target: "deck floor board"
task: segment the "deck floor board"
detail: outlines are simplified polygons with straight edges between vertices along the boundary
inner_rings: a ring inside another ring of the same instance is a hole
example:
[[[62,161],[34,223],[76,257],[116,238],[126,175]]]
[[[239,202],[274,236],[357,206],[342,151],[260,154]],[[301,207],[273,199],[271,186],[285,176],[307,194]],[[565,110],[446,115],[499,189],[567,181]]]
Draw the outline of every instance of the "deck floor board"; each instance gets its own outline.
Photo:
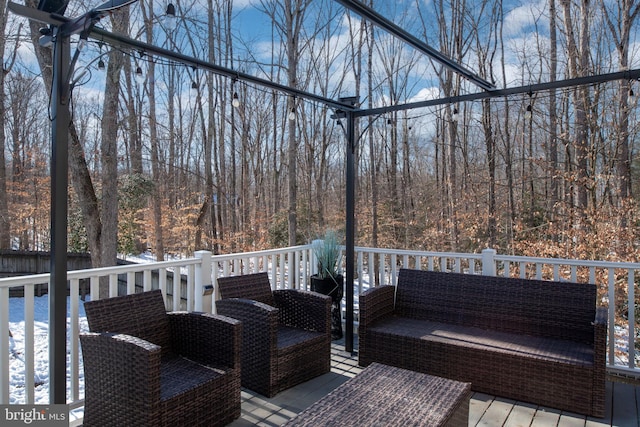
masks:
[[[640,427],[640,386],[616,381],[608,381],[607,386],[607,399],[606,414],[603,419],[588,417],[579,414],[564,412],[558,410],[480,393],[473,393],[470,403],[469,427]],[[232,427],[265,426],[271,427],[281,425],[334,389],[359,373],[363,369],[357,365],[357,357],[343,351],[343,347],[336,342],[332,346],[332,368],[331,372],[282,392],[270,399],[243,389],[242,394],[242,413],[239,419],[229,425]]]

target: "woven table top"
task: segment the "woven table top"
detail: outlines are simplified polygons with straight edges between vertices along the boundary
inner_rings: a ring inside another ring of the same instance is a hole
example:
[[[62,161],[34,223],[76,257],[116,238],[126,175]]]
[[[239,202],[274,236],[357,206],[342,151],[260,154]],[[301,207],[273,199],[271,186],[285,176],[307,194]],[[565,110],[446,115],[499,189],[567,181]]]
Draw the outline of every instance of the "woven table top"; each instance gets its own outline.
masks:
[[[420,425],[433,427],[447,425],[461,404],[468,404],[471,394],[471,384],[460,382],[377,363],[373,363],[356,376],[349,380],[299,414],[285,425],[290,426],[414,426]]]

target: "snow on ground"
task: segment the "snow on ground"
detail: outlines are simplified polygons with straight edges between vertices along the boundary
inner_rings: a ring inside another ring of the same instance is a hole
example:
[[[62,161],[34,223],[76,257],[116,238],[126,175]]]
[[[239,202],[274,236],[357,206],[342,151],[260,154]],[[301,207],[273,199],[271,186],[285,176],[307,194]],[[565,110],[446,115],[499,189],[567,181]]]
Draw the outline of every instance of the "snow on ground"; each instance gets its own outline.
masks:
[[[9,313],[9,326],[11,334],[9,346],[10,356],[10,404],[24,404],[26,400],[25,379],[25,353],[24,298],[10,298]],[[35,351],[34,360],[35,382],[35,404],[49,404],[49,368],[48,364],[49,354],[48,321],[48,308],[49,300],[48,295],[34,298],[34,315],[35,319],[34,332],[34,345]],[[79,315],[80,332],[88,330],[83,304],[80,300]],[[80,369],[80,391],[81,399],[84,393],[82,363]],[[67,331],[70,330],[70,321],[67,317]],[[67,306],[69,311],[69,299],[67,297]],[[66,339],[69,340],[69,332]]]

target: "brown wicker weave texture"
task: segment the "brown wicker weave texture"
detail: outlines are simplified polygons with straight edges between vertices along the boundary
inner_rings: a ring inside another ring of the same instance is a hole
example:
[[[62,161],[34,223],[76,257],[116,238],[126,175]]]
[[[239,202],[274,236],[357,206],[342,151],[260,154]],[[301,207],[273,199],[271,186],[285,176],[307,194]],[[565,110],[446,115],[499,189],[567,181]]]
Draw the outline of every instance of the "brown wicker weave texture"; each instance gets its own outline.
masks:
[[[289,421],[286,426],[332,427],[337,426],[389,426],[466,427],[468,422],[470,397],[472,393],[470,384],[455,381],[376,363],[373,363],[359,374],[346,382]]]
[[[330,297],[312,292],[290,289],[272,291],[267,272],[218,278],[218,285],[222,299],[216,302],[217,313],[243,321],[242,352],[242,386],[266,396],[271,397],[281,391],[330,371],[330,348],[331,344],[330,325]]]
[[[359,363],[364,366],[374,361],[471,383],[474,390],[574,412],[600,417],[604,414],[605,384],[606,308],[596,308],[596,289],[593,285],[410,270],[401,270],[394,302],[394,288],[390,286],[371,289],[360,296]]]
[[[237,320],[209,314],[180,312],[166,313],[161,291],[157,290],[124,296],[87,302],[85,308],[91,332],[80,335],[84,362],[85,388],[84,426],[223,426],[240,416],[240,362],[241,324]]]

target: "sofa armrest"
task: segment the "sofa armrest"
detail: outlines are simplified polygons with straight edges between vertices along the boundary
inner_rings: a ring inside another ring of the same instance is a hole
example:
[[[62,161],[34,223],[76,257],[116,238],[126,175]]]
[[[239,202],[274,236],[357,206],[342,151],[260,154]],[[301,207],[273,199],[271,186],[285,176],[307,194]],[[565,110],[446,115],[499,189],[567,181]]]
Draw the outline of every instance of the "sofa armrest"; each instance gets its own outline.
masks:
[[[607,329],[608,321],[608,307],[596,307],[596,315],[593,323],[594,329],[594,339],[595,363],[604,367],[606,362]]]
[[[161,347],[139,338],[124,334],[108,333],[96,333],[90,332],[80,334],[80,339],[83,357],[86,399],[91,399],[100,405],[107,401],[115,405],[129,406],[131,401],[139,401],[143,398],[148,402],[157,402],[160,398],[160,383]]]
[[[331,297],[314,292],[292,289],[273,290],[273,295],[276,306],[280,310],[279,315],[279,320],[281,324],[297,328],[330,334],[331,328]]]
[[[174,351],[183,356],[206,365],[221,366],[232,368],[240,367],[241,322],[233,318],[205,313],[180,311],[168,313],[171,333],[171,343]]]
[[[376,320],[386,317],[392,314],[394,309],[395,286],[385,285],[367,290],[359,296],[359,328],[365,328]]]

